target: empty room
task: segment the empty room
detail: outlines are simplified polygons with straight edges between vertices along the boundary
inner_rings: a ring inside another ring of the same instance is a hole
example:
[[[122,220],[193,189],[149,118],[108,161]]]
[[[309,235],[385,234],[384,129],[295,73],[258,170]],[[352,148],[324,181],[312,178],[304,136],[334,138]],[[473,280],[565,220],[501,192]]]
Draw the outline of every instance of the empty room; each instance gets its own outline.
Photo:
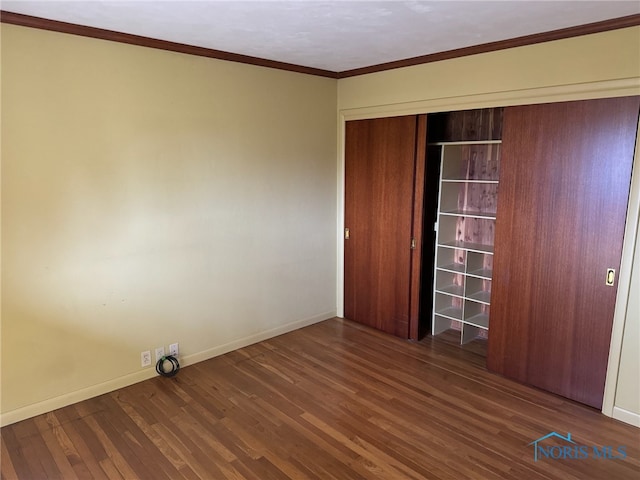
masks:
[[[0,140],[1,170],[0,479],[249,479],[412,479],[616,479],[640,479],[640,134],[640,1],[29,1],[8,0],[0,4]]]

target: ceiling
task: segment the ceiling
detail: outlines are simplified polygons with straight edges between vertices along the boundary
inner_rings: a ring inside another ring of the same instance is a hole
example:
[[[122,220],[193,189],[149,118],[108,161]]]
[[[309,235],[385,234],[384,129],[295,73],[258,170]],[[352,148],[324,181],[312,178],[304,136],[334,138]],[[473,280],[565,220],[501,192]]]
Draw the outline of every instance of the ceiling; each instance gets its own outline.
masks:
[[[640,0],[624,1],[532,1],[522,0],[500,1],[352,1],[348,0],[320,1],[308,0],[286,1],[206,1],[144,0],[38,1],[0,1],[2,10],[137,35],[337,72],[559,29],[631,15],[640,13]]]

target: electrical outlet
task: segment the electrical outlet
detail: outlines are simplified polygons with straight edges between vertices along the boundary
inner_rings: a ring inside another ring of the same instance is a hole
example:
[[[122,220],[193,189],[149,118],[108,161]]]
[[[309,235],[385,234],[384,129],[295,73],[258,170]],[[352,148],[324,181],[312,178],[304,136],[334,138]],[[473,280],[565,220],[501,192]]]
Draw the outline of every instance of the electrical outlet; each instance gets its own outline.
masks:
[[[141,352],[141,366],[143,367],[147,367],[151,365],[151,352],[149,351],[145,351]]]
[[[169,344],[169,354],[177,358],[179,354],[179,343]]]
[[[165,351],[163,346],[155,349],[155,357],[156,363],[165,355]]]

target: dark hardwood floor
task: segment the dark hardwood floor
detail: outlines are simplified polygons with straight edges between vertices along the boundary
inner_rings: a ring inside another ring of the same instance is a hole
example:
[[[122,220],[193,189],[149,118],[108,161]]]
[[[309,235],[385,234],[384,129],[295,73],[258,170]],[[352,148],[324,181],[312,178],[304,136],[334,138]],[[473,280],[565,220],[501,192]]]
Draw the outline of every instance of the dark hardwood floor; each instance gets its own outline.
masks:
[[[478,349],[462,349],[442,340],[425,339],[417,344],[401,340],[345,320],[333,319],[185,368],[172,380],[160,377],[2,428],[1,479],[255,479],[518,479],[640,479],[640,430],[608,418],[596,410],[488,373]],[[590,458],[548,458],[541,454],[536,462],[531,442],[553,431],[565,437],[569,432],[574,445],[553,437],[542,442],[550,454],[579,457],[582,445]],[[625,447],[626,458],[593,458],[592,447]]]

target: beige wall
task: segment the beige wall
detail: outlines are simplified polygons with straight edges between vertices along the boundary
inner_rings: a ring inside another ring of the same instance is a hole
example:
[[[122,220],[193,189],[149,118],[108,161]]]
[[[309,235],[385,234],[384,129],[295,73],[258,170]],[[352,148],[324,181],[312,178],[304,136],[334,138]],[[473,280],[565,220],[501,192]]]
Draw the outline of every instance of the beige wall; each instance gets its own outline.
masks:
[[[358,109],[365,112],[401,109],[414,109],[424,102],[429,105],[438,99],[435,110],[449,106],[459,106],[463,108],[475,101],[495,104],[501,93],[507,99],[516,99],[521,103],[540,89],[547,89],[544,93],[550,100],[555,94],[565,98],[570,95],[565,91],[556,92],[557,86],[574,85],[576,93],[584,90],[589,83],[614,80],[637,79],[640,75],[640,27],[619,30],[487,53],[339,80],[338,98],[339,109],[349,114],[356,114]]]
[[[140,352],[178,341],[187,364],[247,343],[336,315],[336,80],[322,78],[2,24],[2,365],[2,415],[6,423],[151,376],[154,370],[140,368]]]
[[[640,26],[613,31],[399,69],[340,80],[338,87],[339,113],[342,120],[447,110],[640,94]],[[628,228],[621,275],[635,271],[630,304],[626,311],[628,279],[620,279],[621,291],[618,298],[605,396],[605,413],[640,426],[640,402],[638,386],[640,375],[640,309],[636,292],[640,291],[638,276],[640,269],[637,251],[635,263],[629,244],[633,244],[638,218],[638,201],[633,201],[628,222],[634,228]],[[640,181],[635,179],[632,198],[640,198]],[[640,159],[636,154],[634,170],[636,178],[640,172]],[[342,271],[342,252],[338,250],[338,272]],[[342,280],[339,276],[337,298],[341,298]],[[342,313],[342,305],[338,304],[338,312]],[[623,342],[624,348],[620,356],[620,347]],[[339,225],[343,219],[339,213]]]

